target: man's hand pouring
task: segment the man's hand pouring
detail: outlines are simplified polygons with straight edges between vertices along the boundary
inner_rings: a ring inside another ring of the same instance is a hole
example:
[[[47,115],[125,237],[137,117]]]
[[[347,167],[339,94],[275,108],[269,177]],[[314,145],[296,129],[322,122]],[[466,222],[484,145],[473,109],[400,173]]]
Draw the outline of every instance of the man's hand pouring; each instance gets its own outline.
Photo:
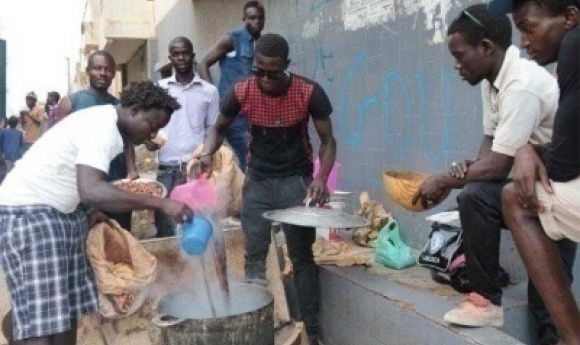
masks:
[[[169,199],[162,199],[161,210],[167,215],[174,221],[178,223],[181,223],[193,217],[194,212],[185,204],[181,202],[176,201]]]

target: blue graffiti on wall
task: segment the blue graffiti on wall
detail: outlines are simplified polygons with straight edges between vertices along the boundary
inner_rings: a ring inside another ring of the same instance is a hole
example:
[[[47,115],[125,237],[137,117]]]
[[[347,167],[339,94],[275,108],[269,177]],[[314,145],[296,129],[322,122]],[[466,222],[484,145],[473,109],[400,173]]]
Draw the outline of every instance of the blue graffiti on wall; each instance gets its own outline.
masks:
[[[318,73],[321,72],[325,83],[332,83],[335,77],[330,74],[328,66],[331,61],[332,61],[334,53],[332,51],[326,52],[324,47],[322,41],[319,41],[316,46],[315,51],[316,49],[315,58],[315,64],[313,73],[312,78],[317,80]]]
[[[335,0],[314,0],[312,4],[310,9],[311,13],[313,12],[317,12],[330,3]]]
[[[439,72],[410,71],[406,69],[388,69],[376,79],[376,71],[372,71],[373,76],[369,78],[369,72],[366,66],[371,60],[369,53],[365,50],[355,55],[345,69],[338,68],[337,43],[329,45],[324,42],[326,35],[318,34],[315,38],[302,40],[297,31],[301,23],[301,19],[294,19],[282,27],[290,46],[292,58],[291,69],[318,81],[325,90],[337,101],[336,114],[336,129],[342,143],[341,147],[349,151],[389,149],[388,162],[404,166],[407,162],[409,152],[418,153],[428,165],[440,165],[453,148],[453,135],[456,129],[451,122],[452,112],[450,70],[446,68]],[[283,1],[279,0],[270,0],[270,5],[280,11],[293,12],[293,7],[300,2],[301,11],[307,10],[306,0]],[[310,14],[314,15],[332,4],[334,0],[310,0]],[[376,126],[382,126],[384,135],[378,147],[376,142],[369,143],[369,129],[375,136],[380,129]],[[369,127],[369,118],[378,123],[374,128]],[[374,84],[368,85],[368,80],[375,80]],[[433,88],[443,89],[436,93]]]
[[[452,147],[450,128],[450,120],[451,110],[449,70],[442,70],[443,102],[443,115],[441,120],[442,134],[442,140],[440,146],[434,145],[430,137],[421,134],[430,132],[426,127],[428,122],[428,101],[427,96],[424,77],[421,72],[415,72],[411,82],[397,69],[389,70],[384,76],[382,85],[375,89],[371,89],[367,96],[353,102],[351,93],[356,77],[360,75],[368,60],[368,53],[364,51],[357,55],[347,70],[338,95],[339,101],[337,110],[338,130],[341,138],[348,150],[358,150],[363,146],[364,127],[367,123],[366,119],[370,112],[380,112],[387,126],[393,122],[393,110],[403,108],[404,112],[401,140],[396,136],[385,133],[386,143],[390,150],[398,152],[397,163],[403,162],[403,153],[408,149],[417,148],[417,138],[419,138],[419,147],[424,158],[431,164],[436,165],[442,161],[446,152]],[[349,121],[349,111],[355,111],[354,121]],[[417,114],[420,118],[418,122],[413,116]]]
[[[288,34],[283,34],[287,41],[288,42],[290,55],[295,54],[298,50],[298,46],[295,37]],[[291,59],[289,66],[291,68],[295,68],[298,66],[298,62],[294,59]]]

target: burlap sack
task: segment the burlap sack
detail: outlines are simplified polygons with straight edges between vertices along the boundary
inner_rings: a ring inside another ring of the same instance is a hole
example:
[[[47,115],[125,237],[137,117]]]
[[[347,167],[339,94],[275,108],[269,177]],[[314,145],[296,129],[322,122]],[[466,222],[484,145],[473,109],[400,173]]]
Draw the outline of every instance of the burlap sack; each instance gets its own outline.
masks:
[[[220,200],[226,203],[226,216],[236,216],[241,213],[242,199],[242,189],[244,182],[245,176],[236,162],[233,151],[228,147],[223,144],[213,157],[213,173],[209,180],[217,187]],[[187,166],[187,171],[191,173],[193,164],[198,163],[198,158],[201,154],[203,150],[203,145],[200,145],[195,151]]]
[[[380,231],[392,218],[391,214],[384,209],[383,205],[376,201],[371,199],[367,191],[360,194],[360,207],[356,214],[370,221],[370,226],[356,229],[353,233],[353,238],[354,242],[361,246],[374,248]]]
[[[126,316],[135,312],[145,300],[145,293],[142,289],[156,279],[157,259],[144,248],[141,243],[126,230],[121,228],[116,222],[112,220],[116,227],[114,228],[105,223],[100,223],[91,229],[87,242],[87,255],[93,269],[99,294],[100,310],[101,314],[106,317]],[[119,301],[128,296],[133,300],[127,306],[119,306]]]

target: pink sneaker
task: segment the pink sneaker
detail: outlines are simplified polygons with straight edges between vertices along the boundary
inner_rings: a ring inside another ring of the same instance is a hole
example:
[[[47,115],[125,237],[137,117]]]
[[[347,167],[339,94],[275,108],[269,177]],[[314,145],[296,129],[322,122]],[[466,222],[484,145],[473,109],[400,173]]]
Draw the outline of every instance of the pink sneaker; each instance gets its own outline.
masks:
[[[470,293],[466,299],[456,307],[444,315],[444,320],[452,324],[471,327],[479,327],[488,326],[499,327],[503,326],[504,321],[503,310],[502,306],[497,306],[493,304],[487,299],[476,293]]]

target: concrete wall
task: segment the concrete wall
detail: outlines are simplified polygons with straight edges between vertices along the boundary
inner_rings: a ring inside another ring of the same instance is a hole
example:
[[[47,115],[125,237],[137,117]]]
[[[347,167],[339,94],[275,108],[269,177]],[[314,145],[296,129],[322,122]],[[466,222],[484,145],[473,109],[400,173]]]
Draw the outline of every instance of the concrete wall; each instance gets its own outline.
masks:
[[[367,189],[374,198],[385,202],[387,207],[401,222],[404,233],[414,247],[422,247],[429,228],[423,220],[426,214],[412,214],[391,203],[385,196],[381,176],[383,171],[390,169],[410,169],[433,173],[446,170],[452,160],[475,157],[482,135],[479,89],[470,86],[460,80],[453,69],[453,61],[447,50],[444,40],[447,25],[461,9],[476,1],[435,0],[263,0],[266,7],[266,32],[276,32],[286,36],[291,48],[291,70],[318,81],[329,94],[335,109],[332,117],[338,142],[338,160],[342,165],[339,175],[339,188],[359,193]],[[177,35],[192,37],[199,58],[225,32],[241,25],[241,10],[245,1],[237,0],[170,0],[156,2],[156,12],[159,58],[165,57],[168,41]],[[433,212],[454,206],[454,195]],[[158,15],[161,6],[166,6],[162,15]],[[355,205],[358,198],[351,198]]]
[[[126,0],[122,1],[110,0],[93,0],[102,6],[101,10],[104,17],[104,31],[99,31],[99,34],[104,34],[108,38],[146,38],[154,36],[153,28],[154,18],[154,5],[152,2],[137,0]],[[98,6],[96,9],[99,10]]]
[[[147,40],[146,44],[146,54],[147,64],[146,68],[147,68],[146,74],[148,79],[155,81],[157,81],[156,76],[155,64],[159,61],[157,39],[153,39]]]
[[[342,165],[339,175],[339,188],[359,193],[367,189],[372,197],[382,201],[401,223],[403,232],[415,248],[422,247],[430,229],[423,220],[426,215],[407,212],[386,198],[381,177],[384,171],[390,169],[407,169],[434,173],[446,170],[452,160],[475,157],[482,135],[480,90],[462,82],[453,69],[453,61],[444,42],[446,27],[461,9],[475,1],[429,0],[381,0],[377,1],[329,0],[294,1],[282,0],[270,0],[268,4],[268,30],[282,33],[290,41],[292,63],[291,69],[319,82],[329,94],[335,109],[332,119],[338,142],[338,160]],[[455,204],[454,197],[436,210],[439,211]]]
[[[168,62],[167,58],[168,54],[167,48],[170,41],[177,36],[185,36],[192,40],[196,54],[196,60],[200,61],[203,56],[221,36],[229,31],[242,25],[243,6],[246,0],[166,0],[164,1],[156,1],[155,13],[156,17],[156,31],[158,43],[158,63]],[[212,70],[212,74],[216,80],[219,75],[219,71],[216,64]]]
[[[126,65],[127,81],[129,83],[142,81],[148,79],[148,64],[146,52],[146,44],[143,44],[129,61]]]
[[[204,0],[194,0],[194,14],[193,21],[196,25],[195,29],[194,42],[200,54],[199,59],[201,59],[202,52],[204,53],[215,44],[216,41],[226,33],[243,25],[242,19],[243,15],[243,7],[245,0],[217,0],[212,1]]]
[[[195,28],[193,20],[193,4],[191,0],[166,0],[162,1],[155,1],[155,14],[156,22],[155,29],[157,40],[157,61],[151,62],[154,64],[159,63],[163,64],[168,62],[168,46],[170,41],[174,38],[179,36],[183,36],[188,38],[194,42],[194,37]],[[194,43],[194,47],[197,52],[197,45]]]
[[[105,28],[105,17],[104,0],[93,0],[88,3],[91,18],[92,22],[91,29],[94,32],[92,37],[99,48],[100,49],[104,48],[107,42],[104,34]]]
[[[7,117],[6,98],[6,63],[7,59],[6,48],[6,41],[1,39],[0,40],[0,118],[4,118]]]

